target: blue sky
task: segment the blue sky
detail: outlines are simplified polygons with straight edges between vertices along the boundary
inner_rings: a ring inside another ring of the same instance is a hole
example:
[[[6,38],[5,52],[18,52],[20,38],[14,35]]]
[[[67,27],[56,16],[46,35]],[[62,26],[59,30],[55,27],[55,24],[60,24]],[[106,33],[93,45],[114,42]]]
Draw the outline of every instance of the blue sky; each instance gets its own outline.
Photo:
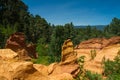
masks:
[[[22,1],[26,3],[24,4],[27,4],[29,8],[29,12],[34,15],[38,14],[39,15],[47,20],[47,22],[52,23],[50,24],[61,25],[71,22],[73,22],[74,25],[104,25],[109,24],[114,17],[120,18],[120,0],[24,0]]]

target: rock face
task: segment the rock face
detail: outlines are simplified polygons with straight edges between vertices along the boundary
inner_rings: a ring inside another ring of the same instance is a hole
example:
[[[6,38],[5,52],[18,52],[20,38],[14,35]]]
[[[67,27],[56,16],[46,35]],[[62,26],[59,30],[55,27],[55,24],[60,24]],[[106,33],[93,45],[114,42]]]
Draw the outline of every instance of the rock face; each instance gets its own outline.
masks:
[[[81,42],[76,48],[81,49],[103,49],[105,47],[119,43],[120,43],[120,38],[118,35],[117,37],[113,37],[109,39],[103,38],[95,38],[85,41]]]
[[[72,41],[69,39],[65,41],[62,47],[61,60],[61,62],[57,65],[55,65],[54,72],[53,70],[52,74],[63,73],[67,73],[72,74],[73,78],[74,77],[79,73],[79,65],[77,63],[77,55],[74,50]],[[60,72],[57,72],[58,71]]]
[[[27,60],[28,59],[29,61],[30,57],[32,57],[37,58],[37,54],[35,50],[36,46],[35,48],[35,45],[31,45],[27,46],[25,42],[25,35],[24,34],[20,32],[15,32],[17,33],[12,34],[7,41],[6,44],[5,48],[7,48],[11,49],[16,52],[17,52],[20,58],[23,59]]]
[[[12,34],[7,41],[6,44],[5,48],[9,48],[16,52],[17,51],[20,49],[25,48],[26,47],[25,40],[25,35],[23,33],[19,32]]]
[[[33,80],[33,77],[35,78],[39,77],[40,78],[35,80],[40,80],[42,77],[42,80],[50,80],[46,77],[48,76],[44,76],[37,71],[33,66],[33,63],[32,62],[24,61],[19,60],[19,58],[18,54],[13,51],[10,49],[0,49],[0,80]],[[30,79],[31,77],[32,79]]]
[[[38,65],[35,64],[34,66],[38,71],[42,71],[42,74],[51,76],[51,77],[55,76],[59,76],[59,75],[63,76],[63,74],[66,74],[63,78],[64,79],[59,79],[62,80],[64,80],[65,76],[66,78],[66,75],[68,75],[70,78],[70,74],[72,77],[76,77],[76,76],[79,72],[79,65],[77,63],[77,56],[74,51],[73,46],[73,44],[70,39],[69,39],[65,41],[62,47],[62,52],[61,56],[62,54],[61,61],[60,63],[53,63],[48,66],[40,65],[36,64]],[[72,80],[74,78],[70,79],[66,79],[68,80]]]
[[[0,60],[4,60],[4,61],[8,60],[6,61],[11,60],[18,60],[19,58],[17,54],[18,53],[16,53],[10,49],[0,49]],[[12,54],[12,55],[11,56],[11,54]]]
[[[34,64],[32,63],[33,62],[20,60],[23,56],[20,57],[19,54],[21,53],[17,53],[13,51],[10,49],[1,49],[0,52],[0,80],[73,80],[73,77],[77,77],[76,76],[79,72],[79,65],[77,63],[77,56],[74,51],[73,46],[73,45],[70,39],[65,41],[62,47],[62,52],[61,56],[62,54],[61,62],[59,63],[53,63],[48,66],[47,66],[40,64]],[[24,51],[27,51],[23,49],[21,50],[24,54]],[[11,45],[10,43],[8,46],[7,44],[7,47]],[[20,44],[18,47],[21,48]],[[32,48],[34,47],[30,47],[28,48]],[[18,45],[17,43],[15,46]],[[10,47],[14,48],[13,46]]]
[[[62,47],[61,61],[62,64],[73,63],[74,63],[78,60],[76,60],[77,58],[76,57],[76,53],[74,51],[73,44],[71,40],[69,39],[65,41]]]
[[[107,59],[112,60],[116,57],[118,52],[120,48],[120,36],[116,36],[118,37],[113,37],[109,39],[103,38],[96,38],[81,42],[77,47],[76,49],[75,49],[77,53],[77,57],[84,56],[85,56],[85,58],[84,69],[89,70],[96,73],[102,74],[104,70],[103,69],[103,64],[102,66],[103,62],[102,64],[103,59]],[[94,58],[94,59],[91,60],[92,54],[91,56],[91,51],[94,50],[96,55]]]
[[[33,74],[36,70],[32,67],[32,63],[30,62],[21,62],[17,61],[19,62],[13,62],[4,61],[0,62],[0,75],[3,76],[9,80],[19,79],[17,80],[22,79],[24,79],[28,77],[29,75]]]
[[[52,67],[53,69],[52,65],[52,63],[49,67],[44,65],[38,64],[33,64],[32,62],[28,61],[22,61],[17,58],[19,58],[17,53],[16,53],[13,51],[9,49],[0,49],[0,58],[1,56],[0,61],[0,80],[73,80],[73,78],[71,74],[67,73],[61,73],[52,75],[51,76],[49,72],[51,72],[51,70],[54,70],[50,68]]]

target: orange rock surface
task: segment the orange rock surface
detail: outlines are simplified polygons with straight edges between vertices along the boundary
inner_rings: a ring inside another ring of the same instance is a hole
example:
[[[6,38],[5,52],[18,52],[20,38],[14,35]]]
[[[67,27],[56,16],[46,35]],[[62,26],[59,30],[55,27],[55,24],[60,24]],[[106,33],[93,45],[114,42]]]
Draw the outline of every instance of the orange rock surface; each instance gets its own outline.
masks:
[[[93,71],[91,72],[102,74],[104,70],[103,67],[103,62],[104,58],[105,60],[109,59],[110,60],[114,60],[114,59],[117,55],[117,54],[120,49],[120,38],[118,35],[117,37],[113,37],[109,39],[101,38],[96,38],[81,42],[76,48],[75,50],[77,54],[78,59],[80,56],[85,56],[85,58],[84,69],[86,70]],[[91,59],[91,55],[92,57],[91,52],[93,50],[95,50],[96,55],[94,59]]]

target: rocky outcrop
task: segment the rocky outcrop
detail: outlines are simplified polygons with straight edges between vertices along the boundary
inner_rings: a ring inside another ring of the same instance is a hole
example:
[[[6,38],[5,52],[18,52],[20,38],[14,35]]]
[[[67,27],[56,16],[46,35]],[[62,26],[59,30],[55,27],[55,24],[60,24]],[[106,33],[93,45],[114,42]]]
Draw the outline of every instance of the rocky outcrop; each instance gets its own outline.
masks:
[[[34,64],[34,67],[39,71],[43,71],[41,73],[45,75],[54,76],[62,75],[63,77],[63,73],[64,74],[68,75],[66,74],[73,76],[71,77],[76,77],[76,76],[79,72],[79,65],[77,63],[77,56],[74,51],[73,46],[73,44],[71,40],[69,39],[65,41],[62,47],[62,51],[61,56],[62,54],[61,61],[60,63],[53,63],[48,66],[41,65],[37,64]],[[71,80],[73,79],[68,79]]]
[[[117,37],[113,37],[109,39],[103,38],[95,38],[85,41],[82,42],[78,45],[77,45],[76,49],[103,49],[105,47],[119,43],[120,43],[120,36],[115,36]]]
[[[39,74],[39,77],[41,77],[41,76],[45,78],[47,77],[43,76],[40,74],[39,73],[33,66],[33,63],[31,62],[23,61],[19,60],[19,58],[18,54],[13,51],[10,49],[0,49],[0,80],[28,80],[27,78],[31,77],[30,76],[35,78],[34,75],[35,73]],[[28,79],[30,80],[32,80],[32,79]]]
[[[10,49],[0,49],[0,60],[9,61],[14,60],[18,60],[19,58],[17,54],[18,53],[16,53]]]
[[[0,61],[0,75],[3,76],[9,80],[19,79],[17,80],[22,79],[24,79],[28,77],[29,75],[33,74],[36,70],[32,67],[32,63],[30,62],[18,62],[20,61],[16,62],[12,62],[8,61],[10,62],[6,61],[2,61],[1,63]]]
[[[17,52],[19,57],[24,60],[29,60],[31,56],[32,57],[37,58],[37,54],[35,50],[36,46],[34,45],[29,45],[27,46],[25,42],[25,35],[24,34],[20,32],[17,32],[13,34],[9,37],[9,40],[8,38],[5,46],[5,48],[13,49],[12,50],[16,52]]]
[[[0,52],[0,79],[3,80],[73,80],[73,77],[77,77],[76,76],[79,72],[79,65],[77,63],[77,56],[74,51],[73,46],[73,45],[70,39],[65,41],[62,47],[62,51],[61,56],[62,54],[61,62],[57,63],[53,63],[47,66],[40,64],[33,64],[33,63],[29,61],[24,61],[20,59],[24,56],[21,56],[20,58],[19,54],[23,55],[25,54],[18,53],[17,53],[13,51],[10,49],[1,49]],[[22,49],[23,53],[24,53],[25,49]],[[20,50],[16,51],[18,52]],[[31,46],[30,48],[32,48]]]
[[[61,64],[69,64],[74,63],[78,60],[76,60],[77,58],[76,57],[77,55],[74,51],[73,44],[71,40],[69,39],[65,41],[62,47],[61,61]]]
[[[73,44],[71,40],[69,39],[65,41],[62,47],[61,60],[61,61],[58,65],[54,65],[54,71],[53,69],[52,74],[56,74],[65,73],[73,74],[72,75],[74,78],[79,72],[79,65],[77,63],[77,55],[74,51]]]
[[[112,45],[104,48],[98,52],[96,56],[93,60],[89,60],[85,62],[84,67],[84,69],[89,70],[92,72],[102,74],[104,70],[103,65],[103,61],[110,59],[108,60],[114,60],[114,59],[118,54],[118,52],[120,48],[120,44],[114,44],[116,45]]]
[[[34,58],[38,58],[38,55],[36,51],[36,45],[34,44],[28,44],[26,48],[26,49],[30,56],[32,56]]]
[[[81,42],[75,49],[75,50],[77,53],[77,57],[79,58],[81,56],[85,56],[85,58],[84,69],[89,70],[96,73],[102,74],[104,70],[103,67],[103,62],[104,58],[105,60],[109,59],[110,60],[114,60],[114,59],[117,55],[118,52],[120,48],[120,36],[116,36],[118,37],[113,37],[109,39],[103,38],[96,38]],[[92,56],[91,51],[93,51],[94,50],[96,55],[92,60]]]

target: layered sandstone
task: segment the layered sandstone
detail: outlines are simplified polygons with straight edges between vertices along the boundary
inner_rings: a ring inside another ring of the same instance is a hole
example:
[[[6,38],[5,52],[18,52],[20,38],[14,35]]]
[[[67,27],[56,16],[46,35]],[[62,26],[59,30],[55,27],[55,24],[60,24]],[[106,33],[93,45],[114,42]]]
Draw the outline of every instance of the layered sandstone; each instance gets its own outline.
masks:
[[[117,55],[117,54],[120,49],[120,38],[118,35],[117,37],[113,37],[109,39],[103,38],[96,38],[81,42],[76,48],[77,49],[75,49],[77,53],[77,57],[79,58],[81,56],[85,56],[85,58],[84,69],[89,70],[93,72],[102,74],[104,70],[103,67],[103,60],[107,60],[107,59],[111,60],[115,60],[114,59]],[[92,57],[91,52],[93,50],[94,50],[96,55],[94,59],[90,58]]]

